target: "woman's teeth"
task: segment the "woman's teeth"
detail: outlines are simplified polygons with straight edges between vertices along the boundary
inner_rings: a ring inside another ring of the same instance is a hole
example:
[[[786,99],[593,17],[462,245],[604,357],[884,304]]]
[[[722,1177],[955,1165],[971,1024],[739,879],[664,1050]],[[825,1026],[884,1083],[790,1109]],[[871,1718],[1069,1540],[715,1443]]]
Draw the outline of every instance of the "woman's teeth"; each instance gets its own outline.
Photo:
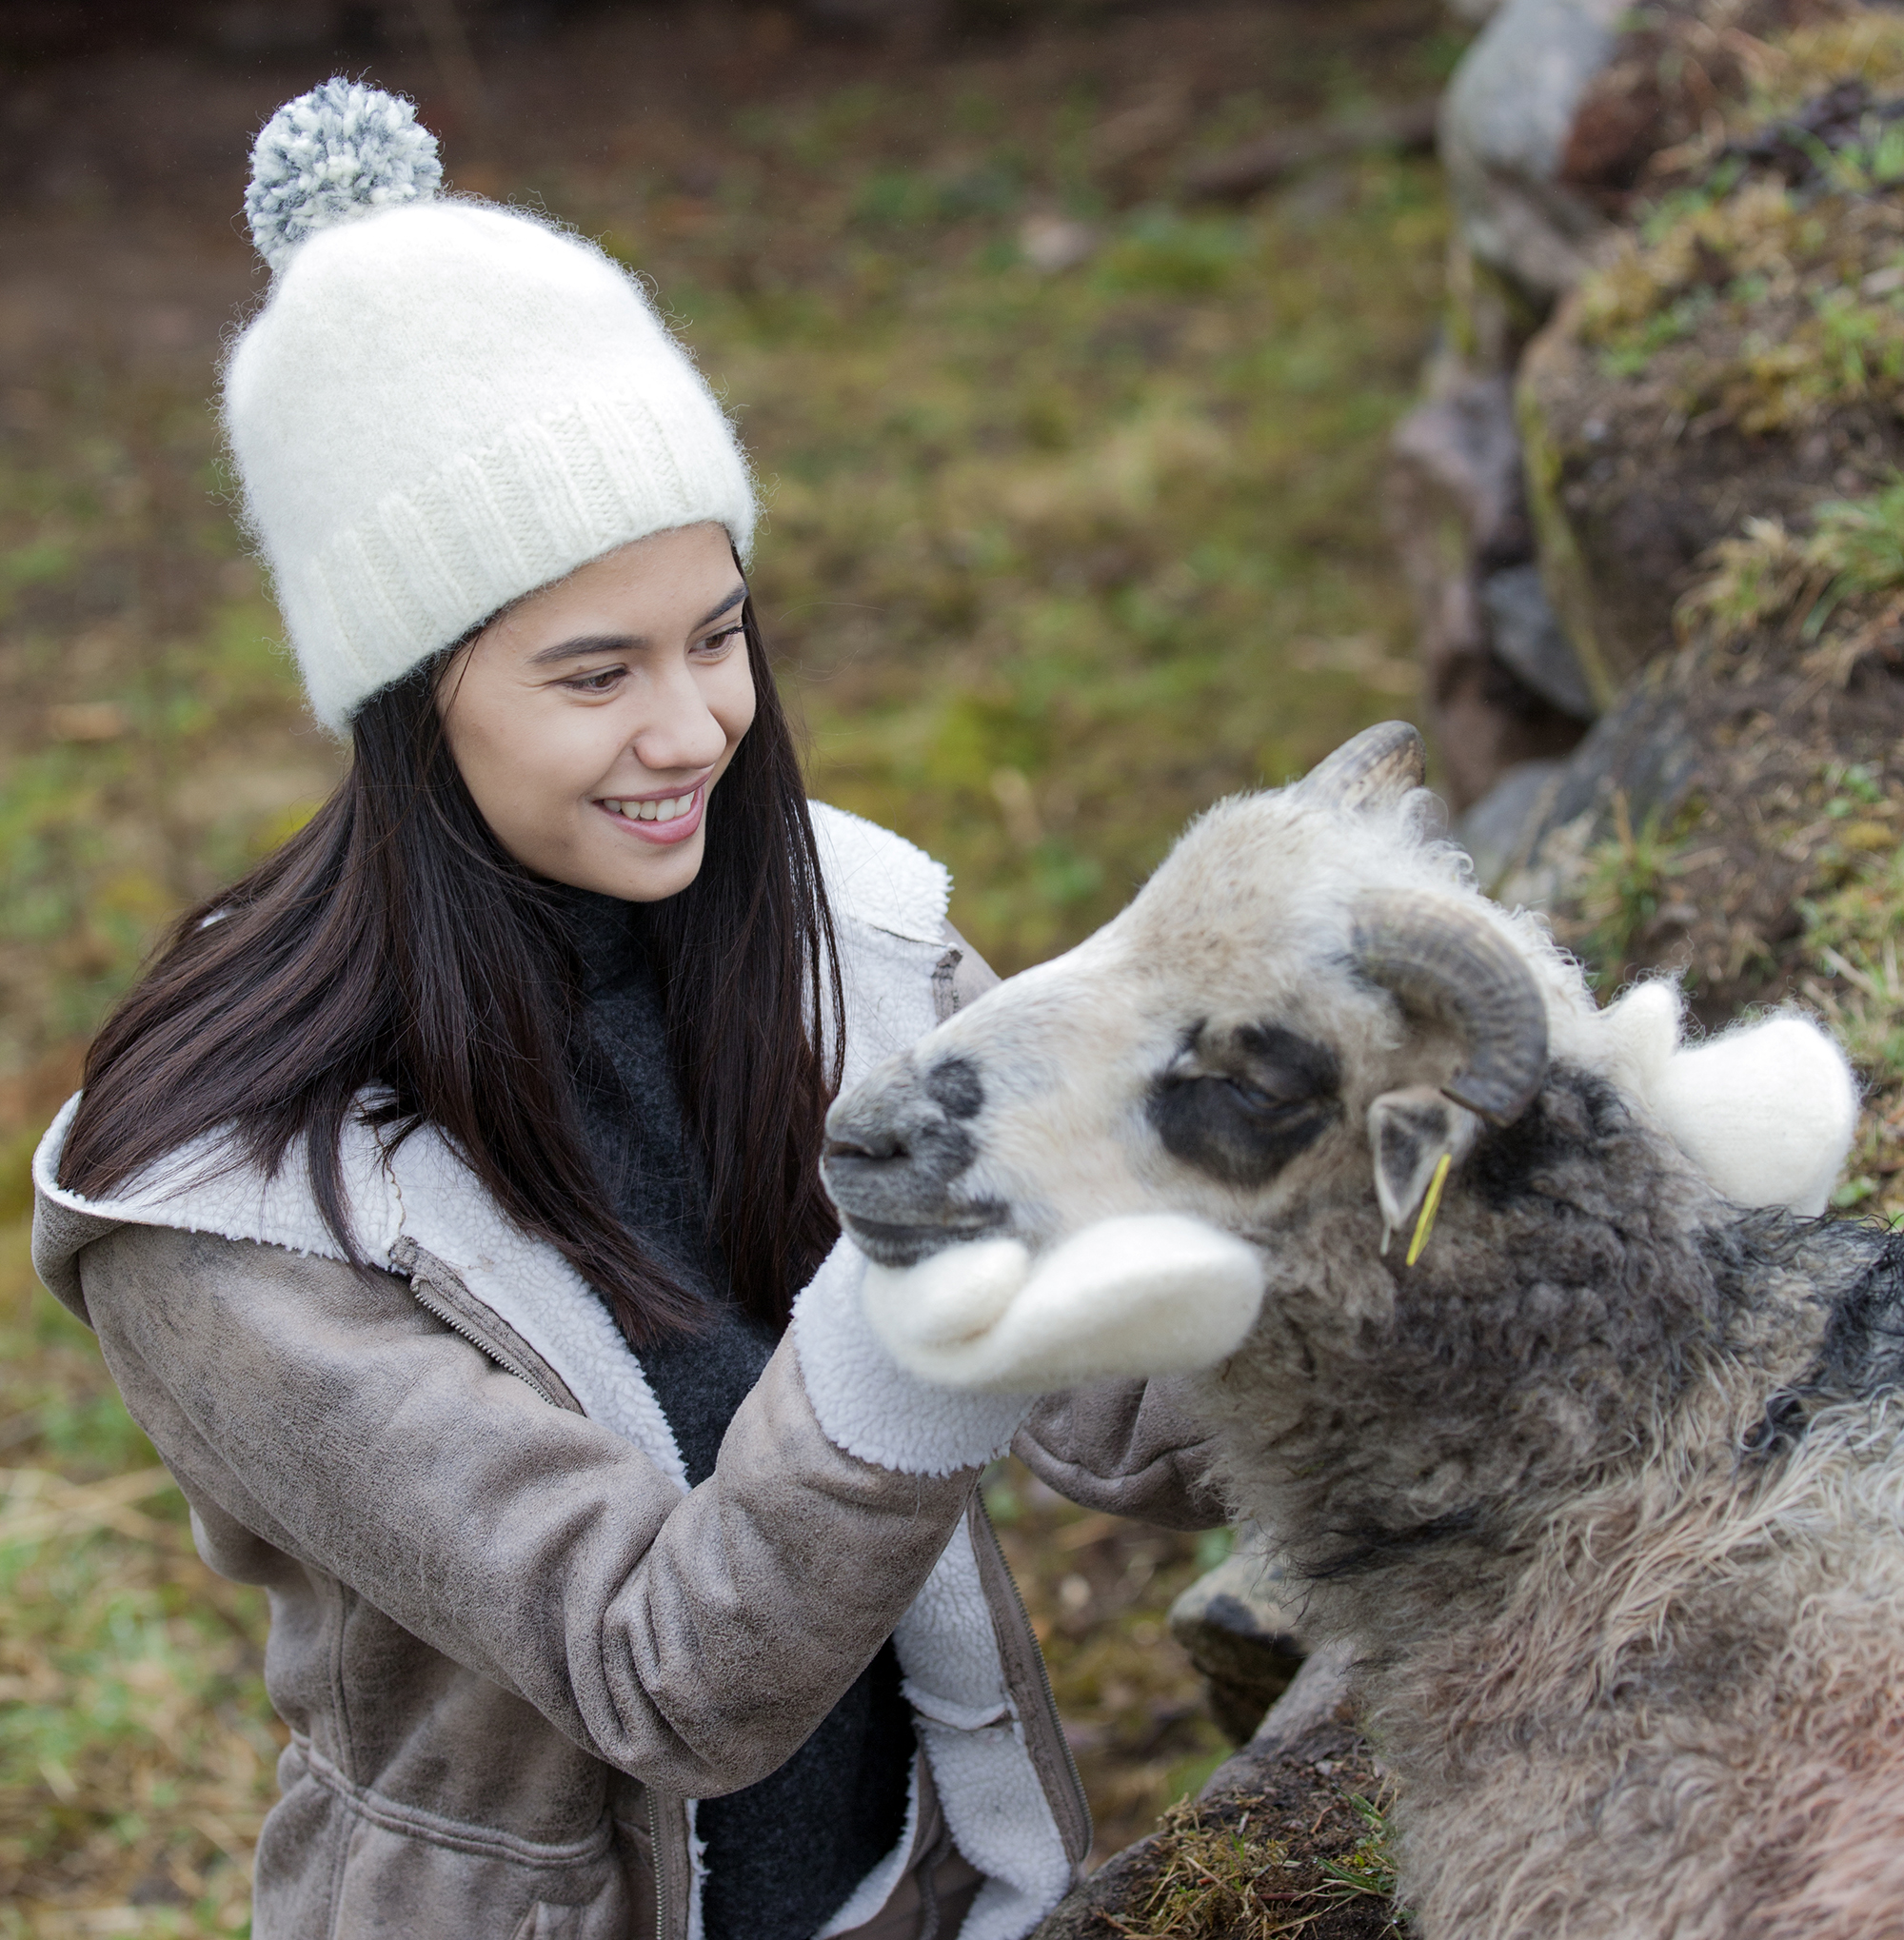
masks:
[[[604,805],[612,812],[622,815],[627,819],[653,822],[669,822],[688,813],[694,803],[698,790],[678,797],[661,800],[634,801],[605,800]]]

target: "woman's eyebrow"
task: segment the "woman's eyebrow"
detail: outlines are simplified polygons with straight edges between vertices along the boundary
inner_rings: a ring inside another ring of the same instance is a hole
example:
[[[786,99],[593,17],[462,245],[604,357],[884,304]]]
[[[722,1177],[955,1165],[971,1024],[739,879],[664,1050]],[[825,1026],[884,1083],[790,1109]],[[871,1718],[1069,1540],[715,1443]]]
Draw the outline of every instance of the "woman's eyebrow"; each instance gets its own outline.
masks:
[[[601,652],[627,652],[640,649],[648,643],[645,637],[632,635],[596,635],[579,637],[546,646],[530,656],[526,665],[536,667]]]
[[[730,611],[747,598],[748,588],[743,582],[721,603],[700,620],[692,630],[697,631]]]
[[[650,643],[645,635],[585,635],[549,645],[531,655],[526,664],[533,668],[601,652],[629,652],[643,649]],[[746,599],[748,590],[744,584],[735,588],[727,597],[694,624],[689,631],[698,631],[730,611]]]

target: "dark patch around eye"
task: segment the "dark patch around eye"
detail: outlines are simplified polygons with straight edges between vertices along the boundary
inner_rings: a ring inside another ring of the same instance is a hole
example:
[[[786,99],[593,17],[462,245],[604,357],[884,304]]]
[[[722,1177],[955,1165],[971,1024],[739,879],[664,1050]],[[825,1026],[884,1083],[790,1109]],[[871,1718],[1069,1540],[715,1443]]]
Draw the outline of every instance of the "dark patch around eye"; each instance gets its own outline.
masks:
[[[1276,1026],[1251,1025],[1235,1032],[1223,1045],[1205,1047],[1206,1071],[1191,1075],[1165,1074],[1153,1088],[1147,1112],[1167,1152],[1230,1185],[1259,1188],[1321,1136],[1339,1118],[1338,1061],[1328,1049]]]
[[[941,1061],[925,1074],[923,1083],[926,1093],[954,1119],[968,1119],[977,1116],[983,1106],[984,1095],[982,1082],[973,1065],[963,1058],[951,1058]]]
[[[1245,1025],[1233,1034],[1234,1060],[1241,1076],[1271,1095],[1291,1099],[1307,1099],[1334,1093],[1339,1085],[1338,1059],[1327,1047],[1276,1025]]]

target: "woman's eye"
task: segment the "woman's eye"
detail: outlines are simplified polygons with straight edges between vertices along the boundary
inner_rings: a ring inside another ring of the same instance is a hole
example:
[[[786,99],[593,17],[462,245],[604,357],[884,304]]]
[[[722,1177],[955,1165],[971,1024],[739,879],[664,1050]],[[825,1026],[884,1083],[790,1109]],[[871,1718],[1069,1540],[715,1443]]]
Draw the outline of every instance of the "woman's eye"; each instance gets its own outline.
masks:
[[[591,694],[601,694],[608,691],[624,677],[625,669],[617,666],[576,677],[565,683],[575,690]]]
[[[738,624],[698,643],[695,650],[704,658],[719,658],[730,650],[744,636],[744,627]]]

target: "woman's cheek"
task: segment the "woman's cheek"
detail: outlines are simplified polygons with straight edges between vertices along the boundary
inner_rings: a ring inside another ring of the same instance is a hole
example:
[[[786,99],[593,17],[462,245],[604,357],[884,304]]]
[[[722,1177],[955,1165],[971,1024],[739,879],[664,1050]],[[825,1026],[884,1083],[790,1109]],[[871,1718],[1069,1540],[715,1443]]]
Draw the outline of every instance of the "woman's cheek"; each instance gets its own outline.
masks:
[[[757,698],[747,659],[744,653],[737,653],[718,670],[724,679],[708,697],[708,705],[725,733],[729,756],[752,724],[757,711]]]

